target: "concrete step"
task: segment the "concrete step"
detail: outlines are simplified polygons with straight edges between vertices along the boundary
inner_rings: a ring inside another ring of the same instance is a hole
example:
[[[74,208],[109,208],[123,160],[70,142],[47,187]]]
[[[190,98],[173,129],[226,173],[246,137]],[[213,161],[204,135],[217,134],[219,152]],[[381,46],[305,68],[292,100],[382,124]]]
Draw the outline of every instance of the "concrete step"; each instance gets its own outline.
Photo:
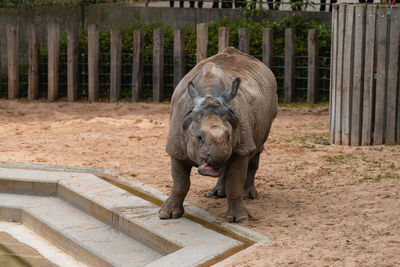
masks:
[[[0,163],[0,220],[20,222],[40,236],[52,241],[55,245],[85,264],[92,266],[187,266],[210,265],[220,259],[225,258],[259,240],[264,240],[264,237],[237,225],[221,223],[214,217],[188,203],[184,203],[185,209],[196,215],[172,220],[162,220],[158,219],[159,201],[167,199],[147,186],[134,186],[118,183],[116,187],[111,180],[102,176],[108,176],[109,172],[99,173],[103,179],[80,169],[65,169],[59,168],[44,170],[34,166],[30,169],[25,167]]]
[[[25,216],[31,218],[25,218],[29,225],[34,231],[38,231],[48,239],[57,244],[66,244],[69,251],[73,245],[77,248],[75,253],[79,253],[80,258],[86,254],[86,257],[93,257],[90,262],[105,266],[143,266],[159,259],[164,255],[125,235],[65,202],[55,197],[43,197],[22,195],[8,194],[1,193],[0,196],[0,203],[13,203],[16,205],[25,207]],[[53,228],[50,232],[48,227]]]

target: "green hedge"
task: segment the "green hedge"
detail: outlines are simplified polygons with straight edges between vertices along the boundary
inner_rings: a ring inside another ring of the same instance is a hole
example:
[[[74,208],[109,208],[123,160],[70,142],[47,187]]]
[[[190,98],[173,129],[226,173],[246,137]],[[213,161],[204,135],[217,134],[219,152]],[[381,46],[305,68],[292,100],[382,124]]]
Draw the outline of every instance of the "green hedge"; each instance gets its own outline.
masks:
[[[274,30],[273,49],[274,55],[284,55],[284,33],[286,28],[291,28],[295,29],[296,41],[296,55],[303,56],[307,56],[307,34],[309,29],[317,29],[319,32],[320,56],[329,56],[330,52],[330,26],[316,21],[311,21],[298,15],[291,15],[283,18],[277,21],[270,21],[256,22],[250,19],[243,18],[232,22],[231,20],[225,19],[209,24],[209,45],[208,50],[210,55],[216,54],[218,50],[218,29],[221,27],[227,27],[230,32],[230,45],[238,46],[238,28],[249,28],[250,32],[250,54],[255,55],[261,55],[262,45],[262,28],[271,28]],[[128,27],[121,29],[122,43],[122,53],[131,53],[133,48],[133,29],[141,29],[144,33],[145,53],[152,53],[153,32],[154,28],[164,27],[165,49],[165,54],[173,54],[173,28],[170,26],[164,26],[159,23],[151,24],[138,23]],[[194,28],[189,27],[185,27],[185,54],[196,54],[196,33]],[[109,52],[110,46],[110,36],[109,31],[100,31],[100,53],[105,53]],[[85,29],[80,32],[80,52],[87,52],[87,30]],[[65,31],[61,39],[61,51],[66,51],[67,40]]]
[[[305,56],[296,60],[296,66],[303,66],[296,75],[300,77],[306,77],[307,53],[307,35],[308,29],[315,28],[319,31],[320,56],[329,57],[330,53],[330,29],[328,25],[307,19],[296,15],[292,15],[276,21],[265,21],[257,22],[250,18],[243,18],[232,22],[225,19],[209,24],[209,55],[217,54],[218,48],[218,28],[223,27],[229,28],[230,34],[230,45],[238,47],[238,28],[250,28],[250,53],[260,58],[262,47],[262,28],[270,28],[274,29],[273,48],[274,56],[278,56],[275,60],[273,70],[277,78],[279,89],[283,87],[283,74],[284,34],[285,28],[294,28],[296,37],[296,56]],[[138,23],[129,27],[121,29],[122,43],[122,55],[123,72],[121,97],[129,98],[131,94],[131,86],[130,88],[133,42],[133,29],[140,29],[144,31],[145,52],[145,80],[142,98],[146,99],[152,96],[151,72],[153,33],[154,28],[163,27],[165,36],[165,85],[164,96],[167,100],[173,93],[173,70],[171,66],[173,57],[173,27],[159,24],[150,24]],[[100,94],[106,100],[109,95],[109,70],[110,36],[109,31],[100,31],[100,81],[101,85]],[[79,93],[81,97],[87,97],[87,60],[88,40],[87,29],[82,29],[79,34],[80,75]],[[186,72],[195,65],[196,43],[196,33],[194,28],[185,27]],[[60,51],[61,55],[60,62],[60,96],[66,96],[66,68],[67,32],[62,32],[60,39]],[[41,48],[41,83],[42,95],[46,95],[47,87],[47,45],[43,44]],[[27,96],[27,67],[21,65],[21,96]],[[329,62],[322,60],[320,66],[324,68],[325,89],[329,88],[326,84],[329,77]],[[305,97],[305,90],[296,90],[296,99],[302,101]],[[6,79],[2,83],[0,95],[6,97]],[[305,79],[301,78],[297,86],[304,88]],[[327,100],[327,89],[321,100]],[[282,89],[277,91],[282,98]]]
[[[230,45],[238,47],[238,28],[249,28],[250,32],[250,54],[260,57],[262,53],[262,28],[271,28],[274,30],[273,49],[274,56],[284,56],[284,33],[286,28],[291,28],[295,29],[296,41],[296,56],[307,56],[307,38],[308,30],[312,28],[319,30],[319,46],[320,56],[329,57],[330,51],[330,26],[316,21],[312,21],[297,15],[291,15],[283,18],[277,21],[272,21],[266,20],[257,22],[250,18],[244,18],[233,21],[225,19],[209,24],[209,42],[208,51],[209,55],[213,55],[217,53],[218,49],[218,29],[221,27],[228,27],[230,34]],[[129,65],[132,61],[133,39],[133,29],[141,29],[144,33],[144,48],[145,60],[145,64],[151,65],[151,59],[154,28],[163,27],[164,31],[166,63],[172,61],[173,47],[173,27],[159,24],[161,23],[151,24],[137,23],[137,24],[121,29],[122,43],[122,53],[128,56],[123,56],[122,61],[122,65]],[[187,71],[193,66],[194,55],[196,54],[196,33],[194,28],[189,27],[185,27],[185,52],[188,59],[191,55],[192,62],[188,62]],[[100,64],[109,62],[110,38],[109,31],[100,31]],[[165,68],[165,98],[170,97],[173,91],[172,68]],[[80,31],[79,43],[80,49],[80,54],[87,53],[88,46],[87,41],[87,29]],[[152,93],[151,79],[149,78],[144,87],[143,98],[150,98]],[[61,53],[66,53],[67,41],[66,33],[64,32],[61,37]],[[122,97],[130,97],[130,91],[129,87],[122,87]],[[301,66],[306,66],[307,62],[306,58],[301,58],[297,60],[296,65]],[[275,69],[276,76],[283,76],[283,69]],[[304,92],[298,92],[297,98],[304,98]],[[107,88],[101,90],[103,91],[102,95],[106,97],[108,93]],[[283,87],[283,80],[278,80],[279,87]],[[329,67],[327,63],[321,62],[321,67]],[[306,72],[303,71],[299,76],[306,76]],[[102,77],[105,84],[109,81],[104,81],[108,77]],[[148,69],[147,73],[152,72]]]

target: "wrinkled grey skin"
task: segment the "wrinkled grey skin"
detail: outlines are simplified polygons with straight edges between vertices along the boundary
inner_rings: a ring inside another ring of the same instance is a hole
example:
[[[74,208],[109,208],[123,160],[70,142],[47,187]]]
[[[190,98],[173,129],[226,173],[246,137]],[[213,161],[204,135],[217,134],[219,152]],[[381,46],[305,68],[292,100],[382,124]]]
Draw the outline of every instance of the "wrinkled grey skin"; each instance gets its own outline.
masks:
[[[197,167],[200,174],[208,176],[219,176],[216,187],[209,192],[207,196],[227,197],[228,203],[228,209],[226,214],[228,222],[239,222],[249,219],[251,215],[244,205],[243,197],[257,198],[257,192],[254,186],[254,177],[258,168],[259,156],[268,137],[272,122],[277,113],[277,87],[274,75],[262,62],[230,46],[218,54],[202,61],[193,68],[180,82],[174,92],[171,102],[171,114],[170,127],[166,150],[171,158],[171,171],[173,179],[173,190],[158,213],[161,219],[177,218],[183,215],[184,210],[182,205],[190,186],[190,171],[193,166]]]

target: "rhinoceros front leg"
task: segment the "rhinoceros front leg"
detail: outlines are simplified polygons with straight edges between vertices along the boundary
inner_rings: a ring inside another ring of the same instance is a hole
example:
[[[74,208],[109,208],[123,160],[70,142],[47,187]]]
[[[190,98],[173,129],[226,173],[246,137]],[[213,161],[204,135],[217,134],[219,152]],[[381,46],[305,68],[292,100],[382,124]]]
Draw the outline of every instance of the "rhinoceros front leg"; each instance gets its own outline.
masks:
[[[228,202],[228,210],[226,214],[227,220],[230,222],[241,222],[247,220],[252,216],[245,206],[243,200],[243,188],[246,177],[248,164],[248,157],[237,157],[232,160],[227,169],[227,176],[225,184],[225,188]]]
[[[176,218],[181,217],[184,212],[183,205],[184,200],[188,192],[190,185],[190,177],[191,165],[186,163],[182,161],[177,160],[171,157],[171,172],[173,180],[173,186],[172,191],[170,195],[161,208],[159,212],[159,218],[164,219]]]

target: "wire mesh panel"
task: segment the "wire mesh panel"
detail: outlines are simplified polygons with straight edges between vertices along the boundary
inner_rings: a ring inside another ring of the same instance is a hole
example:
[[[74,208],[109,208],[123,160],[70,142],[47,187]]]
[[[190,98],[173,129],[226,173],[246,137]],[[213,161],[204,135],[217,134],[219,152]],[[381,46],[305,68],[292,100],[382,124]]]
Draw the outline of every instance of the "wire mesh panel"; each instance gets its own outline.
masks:
[[[48,77],[48,69],[47,54],[45,55],[44,56],[41,52],[39,62],[39,97],[47,97]]]
[[[78,97],[84,98],[88,98],[88,54],[86,53],[80,53],[78,59],[78,71],[79,75],[78,82]]]
[[[318,81],[319,99],[323,101],[327,101],[329,99],[330,79],[330,57],[319,57]]]
[[[60,53],[59,66],[59,97],[67,97],[67,54],[65,53],[61,54]]]
[[[108,98],[110,94],[110,53],[100,53],[99,74],[99,97],[105,99],[103,98]]]
[[[132,68],[133,54],[131,53],[122,53],[122,57],[121,80],[121,98],[130,98],[132,95],[131,91],[132,87]]]
[[[26,62],[22,62],[24,63],[20,63],[19,70],[19,96],[22,97],[27,97],[28,95],[28,63]]]

